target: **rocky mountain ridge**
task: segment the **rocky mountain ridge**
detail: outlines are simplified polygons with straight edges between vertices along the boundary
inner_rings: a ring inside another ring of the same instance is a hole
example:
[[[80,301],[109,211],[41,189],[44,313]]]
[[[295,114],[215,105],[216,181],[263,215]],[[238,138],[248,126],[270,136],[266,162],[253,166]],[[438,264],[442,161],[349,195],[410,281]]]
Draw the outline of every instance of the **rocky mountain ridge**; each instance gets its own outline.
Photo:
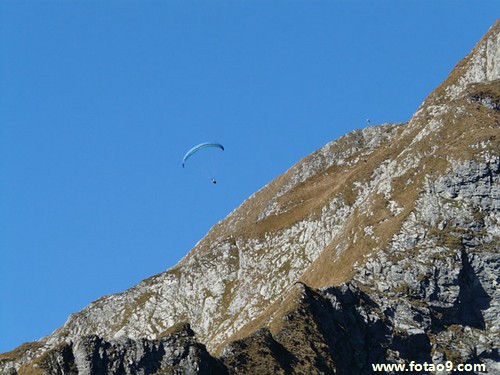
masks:
[[[372,373],[371,363],[443,362],[486,364],[489,373],[500,373],[500,118],[500,25],[498,21],[441,85],[431,93],[408,123],[379,125],[355,131],[322,147],[256,193],[209,232],[178,265],[121,293],[103,297],[77,313],[51,335],[0,356],[0,372],[7,374],[160,374],[182,373],[249,374],[259,372],[269,374],[364,374]]]

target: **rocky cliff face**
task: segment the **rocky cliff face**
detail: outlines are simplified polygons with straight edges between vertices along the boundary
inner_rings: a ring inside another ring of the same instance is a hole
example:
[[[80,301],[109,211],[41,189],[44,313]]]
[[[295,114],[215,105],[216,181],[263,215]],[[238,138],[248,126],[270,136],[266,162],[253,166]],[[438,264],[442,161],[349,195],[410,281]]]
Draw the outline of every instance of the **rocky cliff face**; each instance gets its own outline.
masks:
[[[385,124],[356,131],[330,143],[304,159],[255,194],[213,228],[177,266],[119,294],[103,297],[69,318],[64,325],[40,341],[24,345],[0,356],[0,372],[7,374],[256,374],[328,373],[349,374],[372,374],[371,363],[442,362],[484,364],[490,373],[500,373],[500,23],[496,24],[423,104],[407,124]]]

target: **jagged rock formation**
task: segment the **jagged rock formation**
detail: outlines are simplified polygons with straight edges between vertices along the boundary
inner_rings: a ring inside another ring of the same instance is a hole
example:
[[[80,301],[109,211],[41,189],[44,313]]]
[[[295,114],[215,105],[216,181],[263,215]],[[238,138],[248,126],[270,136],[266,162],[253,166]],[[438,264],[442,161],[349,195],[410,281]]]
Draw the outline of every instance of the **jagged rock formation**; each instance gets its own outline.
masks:
[[[0,372],[7,374],[256,374],[372,374],[371,363],[444,362],[485,364],[489,373],[500,373],[500,23],[496,23],[468,56],[459,63],[447,79],[425,101],[407,124],[386,124],[352,132],[307,157],[252,196],[209,232],[176,267],[152,277],[124,292],[99,299],[74,315],[50,336],[0,356]]]

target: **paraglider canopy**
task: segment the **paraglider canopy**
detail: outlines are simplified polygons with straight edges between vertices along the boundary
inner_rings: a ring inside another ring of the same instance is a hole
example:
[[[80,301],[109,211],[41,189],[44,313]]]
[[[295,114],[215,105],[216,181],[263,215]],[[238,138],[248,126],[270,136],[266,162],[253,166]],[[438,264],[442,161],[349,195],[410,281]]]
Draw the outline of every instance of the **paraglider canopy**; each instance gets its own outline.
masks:
[[[193,155],[202,149],[209,147],[213,147],[221,149],[222,151],[224,150],[224,146],[223,145],[219,143],[209,142],[205,142],[197,145],[190,149],[185,155],[182,161],[182,166],[184,169],[187,160]]]
[[[205,142],[197,145],[190,149],[184,156],[182,163],[182,167],[185,168],[186,167],[186,163],[193,155],[197,154],[201,150],[205,150],[200,153],[200,157],[196,157],[194,161],[194,165],[195,169],[200,167],[206,173],[207,177],[209,177],[212,184],[217,184],[215,169],[217,156],[220,150],[224,151],[224,147],[222,144],[214,142]],[[193,163],[191,161],[187,164]],[[211,149],[213,151],[208,151]]]

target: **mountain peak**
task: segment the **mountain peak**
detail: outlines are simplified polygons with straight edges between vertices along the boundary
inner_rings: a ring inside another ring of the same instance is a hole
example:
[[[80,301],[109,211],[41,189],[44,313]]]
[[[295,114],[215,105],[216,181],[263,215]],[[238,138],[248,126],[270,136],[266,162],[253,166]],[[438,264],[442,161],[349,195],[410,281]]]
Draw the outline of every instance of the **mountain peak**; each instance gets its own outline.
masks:
[[[488,31],[475,46],[470,53],[457,64],[446,79],[429,95],[416,113],[414,117],[418,117],[426,107],[432,112],[436,106],[443,102],[448,102],[459,98],[470,84],[485,84],[500,79],[500,18]]]
[[[444,83],[445,88],[445,92],[448,98],[452,98],[456,97],[469,85],[475,83],[485,83],[494,81],[500,79],[500,20],[497,21],[477,44],[473,50],[460,62],[452,72],[449,77]]]

